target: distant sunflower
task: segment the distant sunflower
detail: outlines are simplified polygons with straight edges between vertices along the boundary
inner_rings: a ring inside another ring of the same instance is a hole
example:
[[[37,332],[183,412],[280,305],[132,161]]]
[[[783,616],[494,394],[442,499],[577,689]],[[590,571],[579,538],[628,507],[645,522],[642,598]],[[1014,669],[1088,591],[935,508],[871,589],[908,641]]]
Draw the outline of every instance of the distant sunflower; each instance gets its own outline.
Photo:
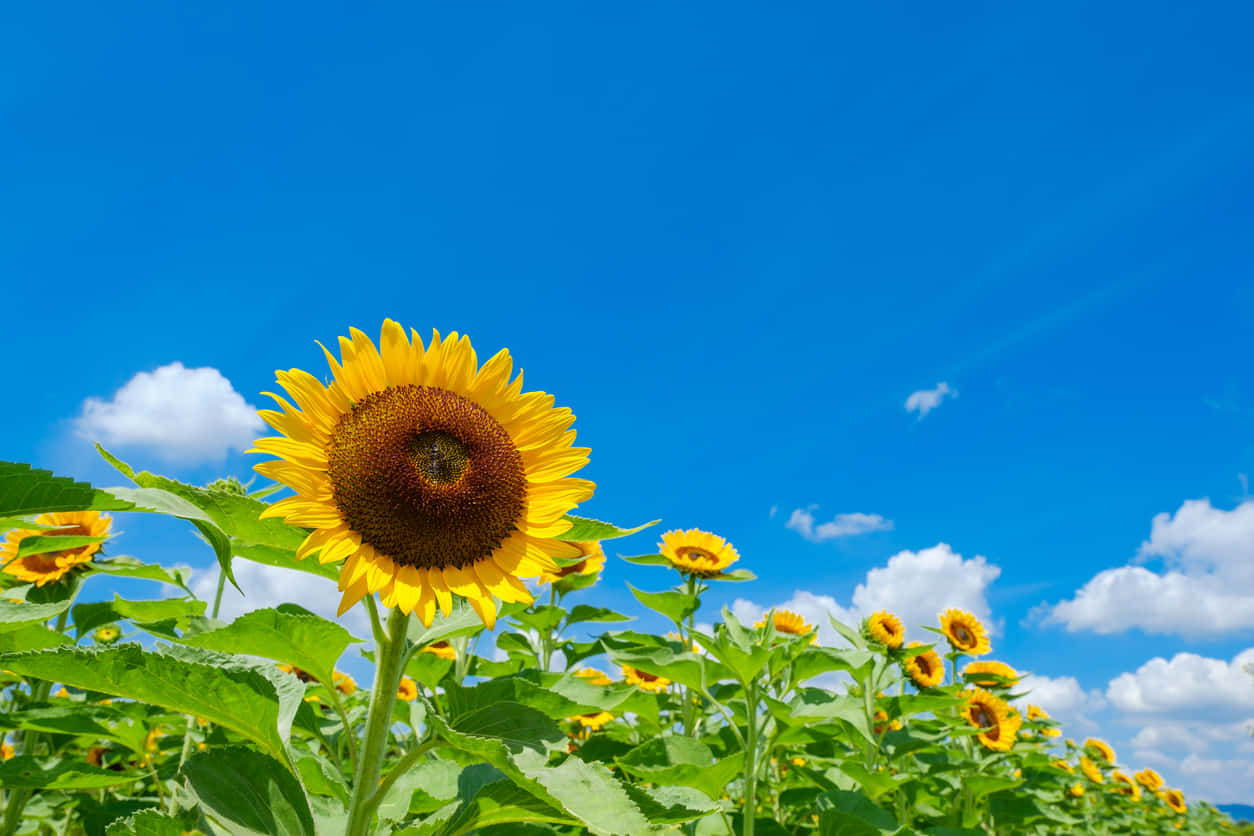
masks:
[[[336,690],[347,696],[353,695],[357,689],[357,685],[354,679],[348,674],[338,671],[333,671],[333,683]]]
[[[121,635],[121,630],[116,624],[102,625],[94,631],[94,638],[98,643],[105,644],[111,644],[117,641]]]
[[[1179,790],[1171,789],[1165,791],[1164,801],[1174,812],[1183,814],[1187,812],[1187,806],[1185,803],[1183,795]]]
[[[886,611],[879,611],[870,616],[867,622],[867,629],[873,639],[887,647],[895,649],[901,647],[904,637],[904,629],[899,619],[893,614]]]
[[[59,580],[76,568],[90,562],[102,546],[98,541],[61,550],[18,557],[20,543],[30,537],[52,537],[69,536],[108,537],[112,521],[110,517],[103,516],[97,511],[72,512],[46,513],[36,517],[35,523],[56,527],[48,529],[15,529],[10,531],[0,549],[0,563],[5,573],[40,587]]]
[[[334,381],[326,386],[304,371],[277,372],[278,381],[297,405],[272,394],[282,411],[262,411],[260,415],[283,436],[259,439],[254,450],[280,457],[254,466],[260,473],[293,489],[297,495],[274,503],[261,514],[313,529],[295,555],[299,559],[319,551],[321,563],[344,562],[339,577],[341,615],[365,596],[378,593],[383,605],[414,613],[429,627],[437,607],[446,615],[452,612],[454,594],[466,599],[489,628],[495,627],[496,601],[531,603],[534,598],[520,579],[558,570],[553,558],[576,558],[581,551],[559,539],[571,526],[563,517],[594,493],[594,483],[568,477],[587,463],[588,449],[574,447],[573,414],[544,392],[522,393],[522,375],[511,381],[512,359],[503,349],[480,368],[469,339],[453,333],[424,347],[416,331],[409,340],[399,323],[384,321],[380,349],[359,329],[340,339],[340,363],[324,348]]]
[[[815,627],[807,623],[801,615],[784,609],[773,610],[771,616],[773,627],[778,632],[793,635],[803,636],[815,632]],[[766,621],[765,617],[754,624],[759,629],[765,627]]]
[[[1085,792],[1083,785],[1076,783],[1069,788],[1068,791],[1071,796],[1078,798],[1083,796]]]
[[[1095,783],[1104,783],[1105,779],[1103,774],[1099,768],[1087,757],[1081,757],[1080,764],[1081,769],[1087,778]]]
[[[293,665],[287,664],[279,664],[278,667],[281,671],[294,675],[301,681],[306,683],[314,681],[314,677],[310,674],[302,669]]]
[[[985,661],[983,662],[970,662],[963,670],[963,674],[971,683],[984,688],[1010,688],[1017,682],[1018,674],[1014,668],[1004,663],[996,661]],[[1029,713],[1029,719],[1034,719]]]
[[[612,684],[612,680],[603,672],[594,668],[583,668],[575,672],[576,676],[587,681],[592,685],[605,686]]]
[[[16,749],[6,740],[2,740],[0,743],[0,760],[6,761],[16,757]]]
[[[1052,766],[1059,768],[1069,773],[1074,774],[1074,769],[1066,760],[1057,759],[1051,762]]]
[[[539,580],[543,583],[553,583],[572,575],[597,575],[605,568],[606,558],[600,543],[595,541],[563,541],[577,550],[583,558],[574,563],[557,567],[551,571],[547,570],[540,575]]]
[[[1084,743],[1085,748],[1096,751],[1107,763],[1113,764],[1116,760],[1116,756],[1114,751],[1105,741],[1095,738],[1087,738]]]
[[[456,649],[447,641],[437,641],[422,648],[421,652],[429,653],[445,660],[452,661],[456,661]]]
[[[659,545],[662,555],[666,557],[674,568],[683,573],[704,577],[712,577],[719,574],[740,558],[736,549],[721,537],[695,528],[686,531],[674,530],[665,532]]]
[[[603,711],[588,714],[578,715],[566,719],[570,722],[577,722],[582,726],[593,731],[597,730],[614,719],[614,715],[608,712]]]
[[[1142,794],[1141,787],[1131,778],[1123,772],[1116,770],[1111,776],[1115,783],[1112,789],[1116,792],[1126,796],[1135,801],[1140,801]]]
[[[907,659],[905,664],[907,672],[915,685],[921,688],[930,688],[938,685],[944,680],[944,667],[941,659],[934,649],[929,649],[924,652]],[[920,642],[911,642],[907,647],[912,648],[922,646]]]
[[[902,729],[902,724],[899,719],[894,718],[890,721],[889,717],[886,711],[882,710],[877,710],[874,715],[874,720],[873,731],[876,736],[881,735],[887,731],[894,731]]]
[[[1033,721],[1040,722],[1044,721],[1053,722],[1049,714],[1043,709],[1038,706],[1032,705],[1028,705],[1028,719]],[[1061,730],[1052,726],[1044,726],[1038,730],[1043,736],[1052,738],[1061,736]]]
[[[85,755],[85,761],[89,764],[98,768],[103,766],[105,755],[109,754],[110,750],[107,747],[95,746],[89,748]]]
[[[961,695],[966,702],[961,715],[973,726],[983,730],[976,737],[986,748],[998,751],[1009,751],[1013,746],[1015,738],[1022,721],[1021,716],[1010,708],[1004,701],[992,694],[981,689],[965,690]]]
[[[409,702],[414,701],[418,695],[418,691],[416,683],[410,676],[402,676],[398,689],[397,695],[398,699]]]
[[[1135,780],[1143,786],[1150,790],[1158,790],[1163,786],[1164,782],[1161,776],[1154,769],[1147,768],[1134,774]]]
[[[940,616],[941,629],[954,650],[971,655],[983,655],[992,651],[985,629],[979,620],[969,613],[956,609],[949,609]]]
[[[629,666],[623,666],[622,670],[627,683],[636,685],[646,691],[657,693],[662,691],[672,683],[669,679],[645,672]]]

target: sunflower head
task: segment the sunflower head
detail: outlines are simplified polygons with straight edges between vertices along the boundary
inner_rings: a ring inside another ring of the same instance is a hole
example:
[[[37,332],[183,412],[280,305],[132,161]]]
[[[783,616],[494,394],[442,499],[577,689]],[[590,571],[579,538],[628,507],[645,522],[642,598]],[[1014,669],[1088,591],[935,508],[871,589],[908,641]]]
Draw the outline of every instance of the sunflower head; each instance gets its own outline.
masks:
[[[935,687],[944,680],[944,665],[938,653],[933,649],[929,649],[921,653],[908,658],[905,663],[906,670],[914,684],[921,689]],[[924,646],[919,642],[911,642],[907,647],[912,648]]]
[[[902,727],[900,720],[895,718],[890,719],[886,711],[882,710],[877,710],[874,715],[874,720],[873,731],[876,736],[881,735],[888,731],[893,731],[900,730]]]
[[[804,636],[815,632],[815,627],[807,623],[801,615],[784,609],[778,609],[771,612],[771,622],[776,632],[791,635]],[[766,625],[765,617],[754,624],[757,629],[763,629]],[[817,640],[817,634],[813,637]]]
[[[970,655],[984,655],[992,651],[985,629],[979,620],[971,614],[957,609],[949,609],[940,616],[941,629],[955,651]]]
[[[1082,771],[1089,780],[1099,784],[1104,783],[1105,779],[1103,774],[1096,764],[1085,755],[1080,761],[1080,766]]]
[[[48,551],[20,556],[21,542],[31,537],[108,537],[112,520],[96,511],[44,513],[36,518],[35,523],[55,528],[35,529],[15,529],[10,531],[0,549],[0,563],[5,573],[40,587],[60,580],[76,568],[88,564],[100,550],[102,542],[90,542],[54,551]]]
[[[418,692],[416,683],[410,676],[402,676],[401,680],[398,687],[397,698],[404,701],[411,702],[417,698]]]
[[[543,583],[557,583],[576,575],[591,576],[594,580],[605,567],[606,559],[604,552],[600,543],[596,541],[562,541],[573,548],[578,550],[580,557],[574,562],[559,566],[553,571],[547,570],[541,574],[539,580]]]
[[[103,766],[105,756],[110,751],[107,747],[97,746],[93,746],[88,749],[85,755],[85,759],[87,763],[98,768]]]
[[[1160,789],[1164,783],[1162,777],[1154,770],[1149,767],[1133,775],[1137,782],[1151,791]]]
[[[107,645],[115,643],[121,636],[121,629],[115,624],[108,624],[100,627],[95,630],[93,635],[94,639],[97,643]]]
[[[1179,790],[1169,789],[1165,791],[1163,800],[1174,812],[1182,814],[1187,812],[1187,806],[1185,803],[1183,795]]]
[[[889,648],[895,649],[901,647],[904,639],[904,629],[899,619],[893,614],[886,611],[879,611],[870,616],[866,624],[866,631],[872,639]]]
[[[429,653],[447,661],[456,661],[457,655],[456,649],[447,641],[441,640],[428,645],[422,648],[421,652]]]
[[[282,671],[294,675],[301,681],[307,683],[313,681],[314,677],[312,675],[300,668],[290,664],[281,663],[277,667]]]
[[[7,740],[0,740],[0,760],[6,761],[11,759],[16,756],[16,750]]]
[[[963,670],[963,675],[969,682],[983,688],[1009,688],[1016,684],[1018,677],[1017,671],[1005,663],[993,661],[971,662]],[[1034,719],[1029,712],[1029,719]]]
[[[624,665],[622,669],[625,681],[651,693],[658,693],[666,689],[672,683],[669,679],[642,671],[629,666]]]
[[[722,537],[697,529],[691,529],[686,531],[674,530],[663,533],[659,547],[662,555],[681,573],[706,578],[717,578],[733,563],[740,559],[736,549]]]
[[[1051,762],[1051,765],[1074,775],[1074,769],[1066,760],[1057,759]]]
[[[1113,764],[1117,758],[1114,751],[1105,741],[1095,738],[1087,738],[1084,743],[1084,747],[1088,750],[1096,754],[1108,764]]]
[[[995,695],[981,689],[965,690],[961,695],[965,702],[961,715],[972,725],[982,730],[976,737],[987,748],[998,751],[1009,751],[1013,746],[1016,735],[1022,722],[1021,716]]]
[[[357,685],[354,679],[348,674],[338,671],[333,671],[333,683],[336,690],[346,696],[351,696],[357,691]]]
[[[1130,777],[1121,771],[1115,770],[1111,776],[1114,782],[1112,789],[1117,793],[1128,797],[1133,801],[1138,801],[1141,799],[1142,791],[1140,786]]]
[[[581,727],[595,731],[613,720],[614,716],[608,712],[602,711],[593,713],[573,716],[574,717],[567,718],[568,722],[578,723]]]
[[[1071,796],[1077,798],[1081,797],[1085,794],[1085,790],[1082,784],[1077,783],[1069,787],[1068,791]]]
[[[575,673],[576,676],[587,681],[592,685],[605,686],[612,684],[612,680],[603,672],[597,669],[588,667],[579,669]]]
[[[578,558],[580,550],[557,539],[571,527],[565,515],[593,494],[594,483],[567,477],[587,463],[587,449],[574,447],[573,415],[544,393],[522,393],[522,375],[511,381],[512,359],[504,349],[481,367],[468,338],[436,334],[426,347],[415,331],[409,338],[395,321],[383,323],[380,349],[357,328],[340,341],[340,360],[325,352],[334,380],[328,386],[300,370],[277,373],[278,381],[295,403],[273,395],[281,410],[259,413],[281,436],[258,440],[253,450],[278,457],[255,466],[258,472],[295,490],[295,495],[272,504],[262,516],[283,518],[290,524],[313,529],[296,554],[298,560],[317,552],[322,563],[344,562],[339,578],[341,614],[365,596],[378,593],[383,604],[417,616],[429,627],[437,607],[446,615],[452,612],[454,594],[466,599],[489,628],[495,627],[496,601],[531,603],[533,597],[519,578],[559,571],[553,558]]]

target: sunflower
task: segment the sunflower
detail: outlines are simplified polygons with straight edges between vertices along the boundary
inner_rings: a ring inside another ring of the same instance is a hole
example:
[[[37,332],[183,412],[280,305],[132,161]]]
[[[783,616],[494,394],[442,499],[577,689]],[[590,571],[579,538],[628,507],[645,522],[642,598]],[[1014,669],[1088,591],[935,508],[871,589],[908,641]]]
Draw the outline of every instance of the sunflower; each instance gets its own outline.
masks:
[[[901,647],[904,637],[904,629],[899,619],[893,614],[886,611],[879,611],[871,615],[867,622],[867,630],[873,639],[886,646],[893,649]]]
[[[1115,792],[1128,797],[1135,801],[1140,801],[1142,793],[1141,787],[1136,784],[1132,778],[1120,771],[1117,770],[1111,773],[1115,784],[1112,788]]]
[[[89,748],[85,755],[85,760],[88,764],[99,768],[103,766],[104,756],[110,752],[107,747],[95,746]]]
[[[600,543],[595,541],[562,541],[576,549],[583,558],[574,563],[557,567],[553,570],[545,570],[539,577],[540,583],[553,583],[572,575],[597,575],[604,569],[606,558]]]
[[[944,664],[934,649],[929,649],[924,652],[909,658],[905,663],[906,669],[913,682],[920,688],[928,688],[938,686],[944,679]],[[923,646],[918,642],[912,642],[907,646],[911,648]]]
[[[695,528],[685,531],[674,530],[663,533],[659,547],[663,556],[667,558],[673,567],[683,573],[708,578],[716,576],[740,558],[736,549],[721,537]]]
[[[351,696],[357,691],[357,685],[354,679],[348,674],[338,671],[333,671],[333,682],[335,689],[346,696]]]
[[[457,654],[455,648],[447,641],[438,641],[422,648],[421,652],[429,653],[434,655],[441,659],[452,661],[456,661]]]
[[[1187,812],[1187,807],[1185,803],[1183,795],[1179,790],[1171,789],[1165,791],[1164,801],[1174,812],[1183,814]]]
[[[1005,663],[994,661],[985,662],[971,662],[963,670],[963,674],[971,683],[984,688],[1008,688],[1014,685],[1019,677],[1016,670]],[[1034,719],[1029,712],[1029,719]]]
[[[603,711],[580,715],[567,718],[567,722],[575,722],[588,729],[595,731],[614,719],[614,715],[608,712]]]
[[[411,702],[417,698],[418,692],[417,686],[414,680],[408,676],[402,676],[398,689],[397,698],[404,701]]]
[[[668,679],[655,675],[624,665],[622,669],[625,681],[630,684],[634,684],[646,691],[657,693],[663,691],[672,682]]]
[[[880,735],[889,730],[895,731],[901,729],[902,725],[899,719],[893,719],[890,721],[887,713],[883,710],[877,710],[874,715],[874,720],[873,731],[875,735]]]
[[[593,482],[568,477],[587,463],[588,449],[574,447],[573,414],[542,392],[522,393],[522,375],[511,381],[512,359],[503,349],[480,368],[469,339],[453,333],[442,339],[437,331],[426,348],[415,331],[410,341],[398,323],[385,320],[379,350],[363,332],[351,328],[351,339],[340,337],[341,362],[324,350],[335,381],[327,386],[300,369],[276,374],[295,404],[272,394],[282,410],[259,412],[283,436],[258,439],[254,450],[279,457],[255,466],[256,471],[293,489],[297,495],[274,503],[261,514],[313,529],[296,553],[298,560],[319,551],[321,563],[345,561],[339,575],[340,615],[366,596],[378,593],[383,604],[417,616],[429,627],[437,607],[446,615],[452,613],[454,593],[466,599],[489,629],[495,627],[497,601],[531,603],[534,598],[520,579],[559,570],[553,558],[578,558],[580,549],[557,539],[571,527],[565,515],[594,493]]]
[[[16,749],[6,740],[0,740],[0,760],[6,761],[16,757]]]
[[[302,669],[293,665],[282,663],[277,666],[282,671],[294,675],[301,681],[306,683],[314,681],[314,677],[310,674]]]
[[[4,572],[38,587],[60,580],[76,567],[89,563],[100,549],[101,542],[93,542],[57,551],[47,552],[19,557],[19,544],[28,537],[41,536],[51,537],[68,536],[108,537],[112,520],[96,511],[44,513],[36,518],[35,523],[56,527],[47,529],[16,529],[9,532],[4,543],[0,547],[0,561]]]
[[[1084,743],[1085,748],[1097,751],[1106,762],[1113,764],[1117,758],[1114,751],[1105,741],[1095,738],[1087,738]]]
[[[989,653],[991,649],[985,629],[978,619],[969,613],[956,609],[949,609],[940,616],[941,629],[954,650],[971,655],[983,655]]]
[[[1104,783],[1104,776],[1098,767],[1087,757],[1081,757],[1080,763],[1081,769],[1088,779],[1096,783]]]
[[[772,610],[771,619],[774,629],[780,633],[802,636],[815,632],[815,627],[805,622],[802,616],[787,610]],[[765,617],[755,623],[755,627],[759,629],[765,627],[766,621]]]
[[[575,675],[580,678],[586,680],[592,685],[605,686],[612,684],[612,680],[603,672],[594,668],[583,668],[576,671]]]
[[[100,626],[94,632],[94,638],[96,642],[103,644],[111,644],[117,641],[121,635],[121,629],[115,624]]]
[[[961,695],[966,702],[961,714],[973,726],[983,730],[976,737],[987,748],[998,751],[1007,751],[1011,749],[1022,720],[1021,716],[995,695],[981,689],[965,690]]]
[[[1137,782],[1151,791],[1160,789],[1164,783],[1163,779],[1156,771],[1151,768],[1147,768],[1133,775]]]
[[[1068,791],[1072,797],[1080,798],[1086,793],[1083,785],[1076,783],[1070,787]]]
[[[1064,760],[1057,759],[1051,762],[1052,766],[1059,768],[1069,773],[1075,774],[1072,766]]]

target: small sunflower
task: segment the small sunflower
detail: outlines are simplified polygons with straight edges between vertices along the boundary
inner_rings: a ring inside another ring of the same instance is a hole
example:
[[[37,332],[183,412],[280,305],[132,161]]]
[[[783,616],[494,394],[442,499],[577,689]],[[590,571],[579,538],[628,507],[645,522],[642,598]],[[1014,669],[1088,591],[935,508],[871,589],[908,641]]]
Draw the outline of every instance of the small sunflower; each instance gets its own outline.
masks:
[[[575,722],[588,729],[595,731],[614,719],[614,715],[608,712],[602,711],[593,713],[573,716],[574,717],[567,718],[568,722]]]
[[[1074,774],[1074,769],[1066,760],[1057,759],[1051,762],[1052,766],[1059,768],[1069,773]]]
[[[967,612],[956,609],[949,609],[940,616],[941,629],[955,651],[971,655],[983,655],[991,652],[991,647],[984,627],[976,617]]]
[[[0,760],[6,761],[16,757],[16,749],[6,740],[2,740],[0,743]]]
[[[95,746],[89,748],[84,756],[87,763],[98,768],[102,767],[105,755],[110,751],[107,747]]]
[[[944,679],[944,667],[941,659],[934,649],[928,649],[927,651],[909,658],[905,663],[906,669],[912,681],[920,688],[929,688],[938,686]],[[922,646],[920,642],[912,642],[907,646],[911,648]]]
[[[335,689],[346,696],[351,696],[357,691],[357,685],[354,679],[348,674],[338,671],[333,671],[333,682]]]
[[[695,528],[686,531],[674,530],[665,532],[659,545],[662,555],[666,557],[674,568],[683,573],[706,578],[715,577],[740,558],[736,549],[721,537]]]
[[[1083,785],[1076,783],[1070,787],[1068,791],[1071,796],[1078,798],[1083,796],[1085,792]]]
[[[655,675],[624,665],[622,669],[625,681],[630,684],[636,685],[643,690],[654,693],[662,692],[672,682],[668,679]]]
[[[1116,756],[1114,751],[1107,743],[1100,739],[1094,738],[1087,738],[1084,743],[1084,748],[1096,751],[1107,763],[1113,764],[1116,760]]]
[[[793,635],[803,636],[814,632],[815,627],[805,622],[802,616],[788,610],[780,609],[772,611],[771,618],[774,629],[778,632]],[[754,624],[756,628],[761,629],[765,627],[767,621],[763,618]]]
[[[429,653],[438,657],[438,658],[450,661],[456,661],[456,649],[447,641],[438,641],[422,648],[421,652]]]
[[[1165,802],[1174,812],[1182,814],[1187,812],[1187,806],[1185,803],[1183,795],[1179,790],[1169,789],[1165,791],[1164,800]]]
[[[1136,784],[1134,780],[1121,771],[1115,770],[1111,776],[1115,783],[1112,789],[1119,794],[1124,795],[1135,801],[1140,801],[1142,793],[1141,787]]]
[[[290,664],[281,663],[277,667],[284,672],[296,676],[300,681],[308,683],[314,681],[314,677],[312,675],[300,668]]]
[[[604,569],[606,561],[605,554],[599,542],[593,541],[563,541],[573,548],[577,549],[582,558],[576,562],[544,571],[539,578],[540,583],[554,583],[572,575],[597,575]]]
[[[112,520],[95,511],[43,513],[35,519],[36,523],[57,528],[35,530],[17,529],[10,531],[0,549],[0,563],[5,573],[39,587],[60,580],[77,567],[90,563],[103,544],[96,542],[56,551],[18,557],[20,543],[27,538],[37,536],[76,536],[105,537],[109,535]]]
[[[410,676],[402,676],[398,689],[397,698],[404,701],[411,702],[417,698],[418,692],[416,683]]]
[[[603,672],[597,669],[588,667],[580,669],[575,672],[575,676],[588,681],[591,685],[604,686],[612,684],[610,677]]]
[[[1151,791],[1160,789],[1164,783],[1163,779],[1156,771],[1151,768],[1147,768],[1133,775],[1137,782]]]
[[[1081,770],[1089,780],[1099,784],[1104,783],[1105,779],[1103,774],[1096,764],[1087,757],[1081,757],[1080,764]]]
[[[963,674],[971,683],[984,688],[1010,688],[1017,682],[1018,674],[1014,668],[1004,663],[996,661],[985,661],[983,662],[970,662],[963,670]],[[1029,712],[1029,719],[1034,719]]]
[[[121,629],[116,625],[111,624],[99,627],[94,632],[94,637],[95,641],[101,644],[111,644],[117,641],[121,635]]]
[[[1023,718],[1001,699],[990,693],[981,689],[965,690],[961,695],[966,702],[961,715],[973,726],[983,730],[976,737],[986,748],[998,751],[1010,751]]]
[[[870,616],[867,622],[867,629],[872,638],[887,647],[895,649],[901,647],[904,637],[904,629],[899,619],[893,614],[886,611],[879,611]]]
[[[890,730],[894,731],[902,729],[902,725],[899,719],[893,719],[890,721],[887,713],[883,710],[876,710],[874,717],[873,731],[876,736],[881,735],[885,732]]]
[[[466,599],[489,629],[495,627],[497,601],[531,603],[534,598],[520,579],[558,570],[553,558],[577,558],[580,550],[558,539],[571,526],[564,516],[594,493],[593,482],[568,477],[587,463],[588,449],[574,447],[573,414],[542,392],[522,394],[522,375],[511,381],[512,359],[504,349],[481,367],[468,338],[453,333],[442,339],[437,331],[426,348],[415,331],[409,339],[398,323],[385,320],[379,350],[365,333],[351,328],[351,339],[340,337],[340,362],[325,351],[335,381],[326,386],[300,369],[276,374],[296,405],[272,395],[283,411],[264,410],[259,415],[283,435],[257,440],[254,450],[279,457],[254,467],[260,473],[293,489],[297,495],[274,503],[261,515],[314,529],[295,554],[298,560],[319,551],[321,563],[344,562],[339,576],[340,614],[368,595],[379,594],[383,605],[414,613],[429,627],[437,607],[446,615],[452,612],[454,594]]]

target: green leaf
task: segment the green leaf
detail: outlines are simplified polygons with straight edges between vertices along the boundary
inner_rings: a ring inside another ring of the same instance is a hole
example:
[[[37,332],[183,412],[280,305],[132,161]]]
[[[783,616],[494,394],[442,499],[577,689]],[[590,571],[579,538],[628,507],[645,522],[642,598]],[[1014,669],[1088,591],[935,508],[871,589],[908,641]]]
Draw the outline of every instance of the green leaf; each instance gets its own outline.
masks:
[[[130,734],[120,737],[112,732],[111,725],[125,723],[125,715],[107,706],[73,703],[67,705],[64,701],[57,701],[50,705],[6,713],[0,722],[3,726],[51,733],[111,738],[129,742],[136,738]]]
[[[145,652],[138,644],[128,643],[106,648],[61,647],[57,649],[0,655],[0,667],[25,675],[150,703],[180,713],[201,717],[243,736],[286,764],[286,749],[291,723],[305,693],[303,684],[267,663],[252,663],[238,657],[192,648],[166,646],[155,652]]]
[[[120,819],[108,825],[105,836],[181,836],[187,832],[180,821],[170,817],[159,811],[150,809],[138,812],[124,819]]]
[[[512,615],[515,621],[540,633],[548,633],[554,630],[566,615],[566,611],[561,607],[549,605],[540,605]]]
[[[640,590],[628,583],[629,588],[637,599],[645,606],[663,615],[675,623],[680,623],[699,608],[701,600],[696,596],[674,591],[659,592],[655,593]]]
[[[584,622],[616,622],[633,620],[634,617],[622,614],[607,608],[579,604],[572,609],[567,620],[568,625]]]
[[[609,523],[593,519],[579,517],[567,514],[564,518],[572,523],[572,527],[561,535],[559,539],[567,541],[598,541],[625,537],[657,524],[661,520],[656,520],[628,529],[623,529]]]
[[[48,512],[90,510],[129,510],[132,505],[90,485],[65,477],[54,476],[50,471],[31,468],[28,464],[0,461],[0,517],[8,518]]]
[[[796,696],[788,704],[791,722],[805,723],[812,720],[837,719],[844,721],[850,725],[870,743],[875,744],[876,740],[867,723],[864,707],[860,699],[844,695],[838,695],[822,689],[814,688],[802,688],[797,690]]]
[[[756,580],[757,576],[750,570],[741,568],[733,570],[729,572],[721,573],[713,576],[714,579],[723,580],[733,582],[740,582]]]
[[[820,836],[879,836],[896,830],[898,826],[892,815],[874,804],[861,793],[852,791],[834,790],[817,797],[817,806],[820,818]]]
[[[850,648],[838,649],[816,646],[811,646],[803,651],[793,663],[793,676],[795,681],[802,682],[820,674],[838,670],[849,672],[856,680],[863,680],[869,672],[875,656],[871,651]]]
[[[0,533],[6,532],[13,529],[26,530],[49,530],[60,527],[55,525],[35,523],[26,518],[20,517],[0,517]]]
[[[161,599],[134,601],[123,599],[115,594],[115,599],[110,602],[95,602],[75,605],[73,610],[74,622],[77,637],[81,638],[99,626],[125,619],[140,627],[170,623],[165,628],[158,627],[157,634],[167,638],[176,636],[169,627],[185,624],[190,617],[202,615],[206,607],[206,602],[190,599]]]
[[[31,625],[39,625],[67,610],[70,604],[70,599],[51,603],[37,604],[25,602],[15,602],[0,598],[0,634],[20,630]]]
[[[324,684],[331,683],[335,664],[349,644],[361,642],[341,626],[293,604],[284,604],[274,609],[262,609],[245,614],[223,628],[200,633],[180,639],[183,644],[217,651],[263,657],[296,666],[309,673]]]
[[[634,556],[621,556],[624,561],[638,565],[645,565],[672,566],[671,561],[663,555],[657,553]]]
[[[835,630],[850,643],[852,647],[862,650],[867,650],[867,643],[865,639],[859,631],[844,624],[833,617],[829,615],[829,621]]]
[[[701,818],[721,809],[721,805],[707,797],[697,790],[684,786],[654,786],[648,787],[635,784],[623,785],[629,796],[647,818],[656,824],[678,824]]]
[[[895,791],[904,784],[914,780],[914,776],[904,773],[893,775],[886,770],[880,771],[871,771],[854,759],[849,759],[842,762],[840,770],[857,782],[864,793],[874,801],[887,793]]]
[[[977,799],[994,792],[1018,786],[1024,782],[1020,779],[1006,776],[984,775],[975,774],[964,777],[965,786]]]
[[[7,789],[23,788],[76,790],[108,787],[131,783],[137,780],[136,776],[95,767],[83,762],[67,760],[47,766],[39,759],[29,756],[17,756],[0,764],[0,787]]]
[[[458,603],[451,614],[446,616],[437,611],[430,627],[424,627],[418,619],[410,619],[408,633],[409,640],[422,647],[444,640],[480,633],[484,628],[483,622],[470,606]]]
[[[700,657],[690,652],[676,652],[669,647],[628,646],[624,647],[607,640],[607,652],[613,662],[619,665],[626,665],[698,689],[708,688],[716,682],[734,678],[732,672],[714,659]]]
[[[5,653],[29,650],[36,650],[55,647],[72,642],[69,637],[40,625],[36,624],[23,627],[6,632],[0,632],[0,653]]]
[[[18,543],[17,558],[22,558],[30,556],[78,548],[82,546],[103,542],[107,538],[103,536],[69,535],[36,535],[28,536]]]
[[[689,737],[665,736],[651,739],[615,760],[622,769],[635,777],[656,785],[680,785],[698,789],[711,799],[718,799],[724,794],[727,784],[740,775],[743,769],[743,753],[737,753],[716,762],[711,750],[702,743]]]
[[[299,571],[328,579],[334,581],[338,580],[341,567],[339,563],[323,564],[315,557],[310,557],[300,560],[295,559],[294,550],[259,544],[247,543],[233,539],[230,544],[234,556],[246,559],[260,564]]]
[[[234,834],[259,834],[265,836],[316,836],[312,813],[300,783],[275,759],[257,751],[240,746],[226,746],[195,754],[183,765],[182,774],[207,815]]]
[[[463,772],[462,768],[448,760],[432,759],[418,763],[398,779],[392,786],[379,804],[378,813],[381,819],[388,821],[401,821],[413,814],[426,814],[439,809],[459,796],[459,777]],[[501,774],[493,769],[496,776]]]
[[[460,806],[455,814],[438,832],[442,836],[461,836],[495,825],[523,823],[548,823],[570,825],[579,825],[579,820],[545,802],[508,780],[499,780],[481,788],[469,800]]]
[[[94,574],[107,574],[112,576],[156,581],[179,587],[190,593],[187,584],[190,577],[190,570],[177,568],[170,570],[155,564],[147,564],[128,556],[118,556],[104,560],[94,560],[87,568]]]

